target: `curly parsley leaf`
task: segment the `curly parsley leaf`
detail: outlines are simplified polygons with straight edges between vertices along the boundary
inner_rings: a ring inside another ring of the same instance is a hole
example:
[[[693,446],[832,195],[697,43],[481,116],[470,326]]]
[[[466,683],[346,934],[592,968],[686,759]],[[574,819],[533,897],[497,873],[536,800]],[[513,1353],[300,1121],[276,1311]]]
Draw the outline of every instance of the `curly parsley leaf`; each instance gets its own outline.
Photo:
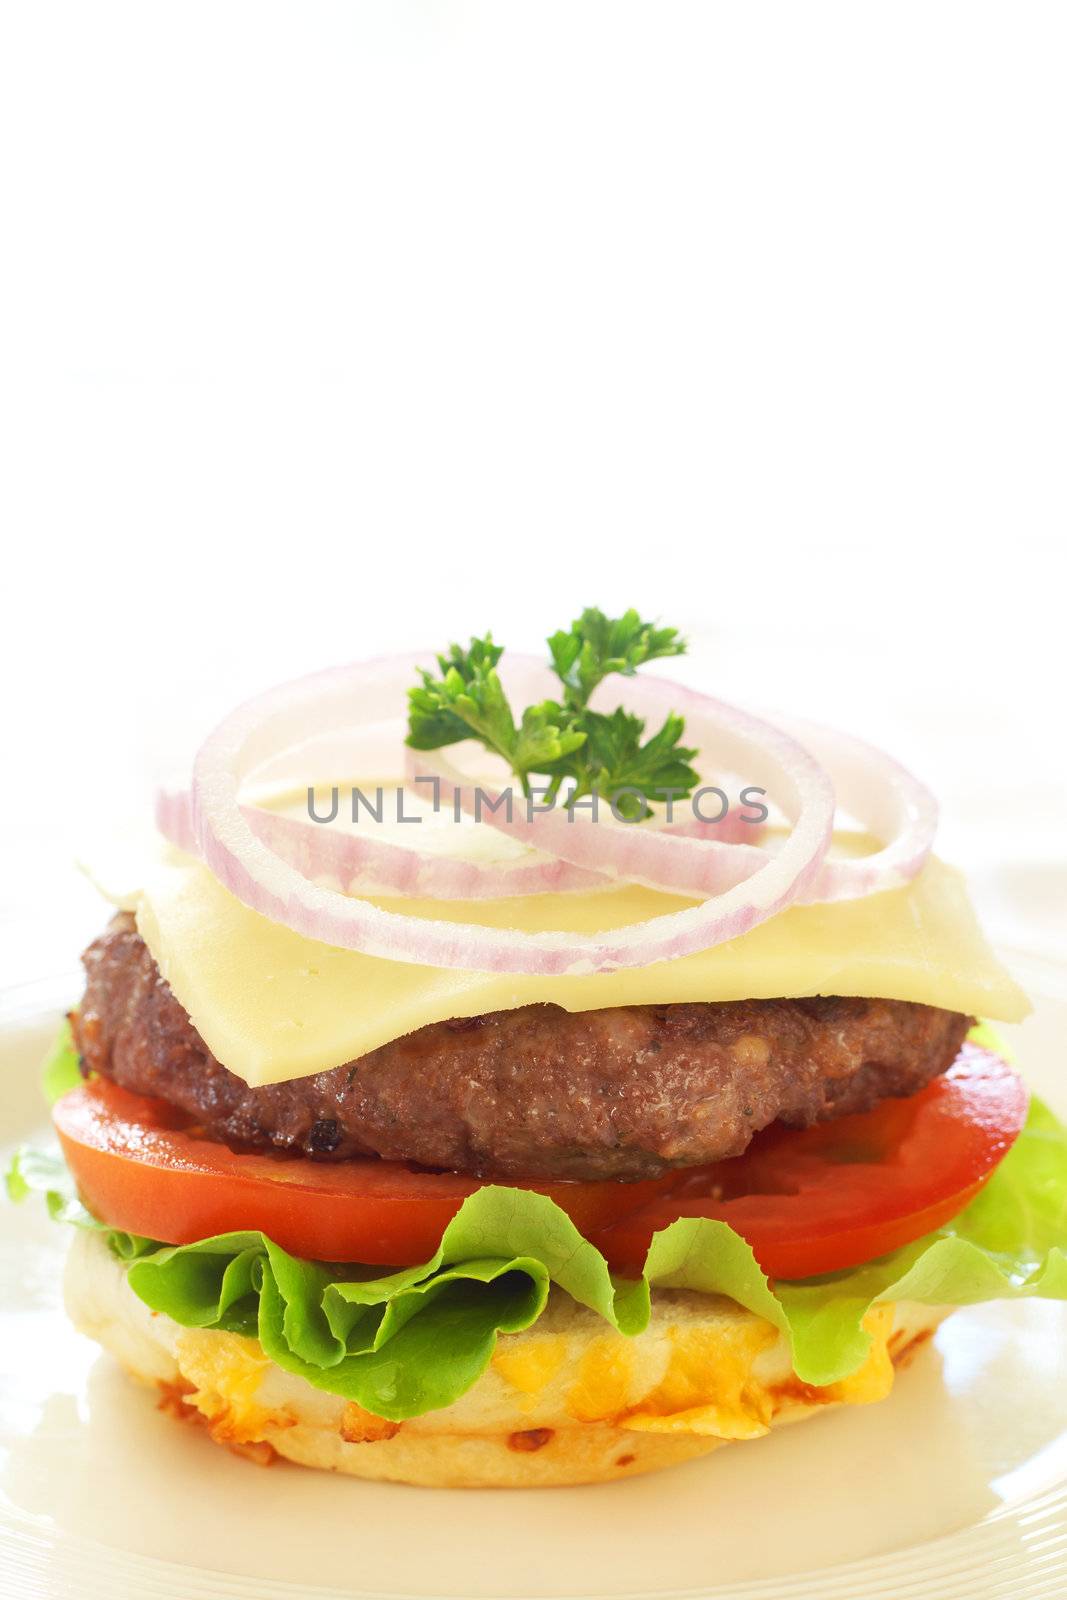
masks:
[[[520,724],[516,754],[517,770],[523,773],[544,772],[555,762],[569,757],[585,743],[586,733],[575,726],[569,714],[556,702],[546,701],[525,710]]]
[[[653,660],[683,654],[687,645],[674,628],[661,628],[642,620],[636,610],[630,609],[619,619],[610,619],[598,608],[586,608],[568,631],[558,631],[548,639],[553,668],[563,685],[565,702],[577,710],[583,710],[594,690],[604,678],[613,673],[632,676],[640,665]]]
[[[698,751],[678,744],[684,730],[684,719],[674,714],[668,716],[660,729],[642,743],[645,724],[642,719],[620,707],[608,715],[585,710],[580,720],[587,737],[584,744],[575,754],[554,765],[552,773],[575,778],[572,800],[595,791],[615,801],[618,812],[631,821],[649,816],[650,803],[685,796],[697,786],[700,777],[690,764]],[[643,799],[627,790],[638,790]]]
[[[527,791],[529,773],[539,772],[576,751],[586,738],[574,725],[573,715],[553,700],[526,708],[517,723],[495,667],[504,651],[487,636],[472,639],[467,650],[453,643],[448,654],[437,657],[440,676],[420,668],[422,684],[409,690],[409,745],[417,749],[433,749],[474,737],[509,764]]]
[[[473,638],[467,651],[457,644],[451,644],[448,654],[437,657],[440,676],[435,678],[431,670],[421,669],[422,686],[409,690],[409,721],[408,744],[417,749],[433,749],[474,736],[502,754],[510,750],[515,740],[515,727],[510,707],[495,669],[503,651],[488,633],[484,639]]]

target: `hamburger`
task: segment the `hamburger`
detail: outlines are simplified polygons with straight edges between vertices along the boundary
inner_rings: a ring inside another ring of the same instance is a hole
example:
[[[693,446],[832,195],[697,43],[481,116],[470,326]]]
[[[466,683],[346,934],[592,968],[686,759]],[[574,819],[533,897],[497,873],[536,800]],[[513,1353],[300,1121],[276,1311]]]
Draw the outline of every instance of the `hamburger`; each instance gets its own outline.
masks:
[[[65,1292],[72,1320],[159,1395],[161,1407],[259,1462],[286,1459],[361,1477],[446,1486],[581,1484],[654,1470],[836,1406],[876,1401],[953,1306],[995,1297],[1067,1295],[1062,1214],[1046,1200],[1067,1169],[1064,1131],[1027,1092],[988,1023],[1020,1021],[1028,1003],[984,941],[959,876],[930,853],[936,812],[926,789],[881,752],[824,728],[774,725],[638,669],[685,648],[673,630],[590,611],[548,641],[549,662],[505,657],[489,636],[437,658],[390,658],[303,679],[242,706],[204,742],[188,785],[160,792],[157,841],[122,884],[99,874],[115,915],[84,955],[85,987],[45,1070],[60,1152],[20,1152],[8,1177],[15,1198],[43,1189],[56,1218],[75,1225]]]

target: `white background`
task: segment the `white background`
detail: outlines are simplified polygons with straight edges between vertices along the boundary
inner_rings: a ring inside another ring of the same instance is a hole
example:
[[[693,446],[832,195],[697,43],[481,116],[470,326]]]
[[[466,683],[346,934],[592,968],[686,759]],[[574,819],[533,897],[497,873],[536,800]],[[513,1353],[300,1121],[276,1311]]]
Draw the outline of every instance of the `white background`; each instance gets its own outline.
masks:
[[[1067,298],[1067,14],[1059,4],[517,4],[453,0],[232,4],[37,0],[7,6],[0,29],[0,389],[4,558],[0,979],[68,967],[102,913],[68,864],[81,838],[146,803],[152,767],[243,694],[300,670],[483,629],[528,648],[587,604],[635,605],[690,632],[693,678],[721,694],[839,722],[891,746],[938,787],[946,810],[942,849],[968,865],[995,932],[1016,943],[1065,949],[1064,579]]]

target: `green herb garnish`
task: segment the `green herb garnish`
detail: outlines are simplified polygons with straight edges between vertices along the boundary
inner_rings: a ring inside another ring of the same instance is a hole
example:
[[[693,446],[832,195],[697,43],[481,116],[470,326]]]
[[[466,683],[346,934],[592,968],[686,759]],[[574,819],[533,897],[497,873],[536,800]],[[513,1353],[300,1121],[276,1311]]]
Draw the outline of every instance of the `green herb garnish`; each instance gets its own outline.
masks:
[[[613,801],[620,814],[637,821],[650,814],[651,801],[687,797],[700,780],[690,763],[697,751],[679,745],[685,721],[672,713],[646,741],[644,720],[620,707],[608,714],[591,710],[588,703],[595,689],[611,674],[632,676],[643,663],[684,653],[687,645],[674,628],[657,628],[632,609],[616,620],[590,607],[565,631],[557,631],[548,640],[551,665],[562,686],[562,697],[525,708],[517,719],[495,669],[504,651],[489,635],[472,639],[467,650],[454,643],[438,660],[439,676],[423,669],[421,684],[410,691],[408,745],[427,751],[473,737],[505,760],[529,797],[533,774],[548,779],[546,799],[554,800],[565,780],[570,780],[568,804],[595,792]]]

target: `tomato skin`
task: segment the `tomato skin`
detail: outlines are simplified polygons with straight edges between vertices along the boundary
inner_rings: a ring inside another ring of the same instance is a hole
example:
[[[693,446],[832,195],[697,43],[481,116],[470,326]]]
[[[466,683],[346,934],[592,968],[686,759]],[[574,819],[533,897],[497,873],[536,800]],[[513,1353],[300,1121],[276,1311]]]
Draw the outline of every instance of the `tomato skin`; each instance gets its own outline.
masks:
[[[749,1242],[761,1267],[771,1278],[798,1279],[855,1267],[905,1245],[948,1222],[981,1190],[1020,1132],[1027,1116],[1028,1096],[1023,1082],[1000,1055],[967,1041],[952,1067],[909,1099],[884,1101],[873,1110],[794,1131],[778,1124],[758,1135],[744,1155],[683,1177],[674,1190],[592,1236],[618,1270],[640,1270],[653,1234],[681,1216],[725,1220]]]
[[[1021,1080],[998,1055],[968,1042],[950,1071],[907,1100],[884,1101],[873,1111],[795,1131],[777,1124],[758,1135],[742,1157],[636,1184],[602,1181],[523,1184],[551,1197],[620,1272],[640,1272],[652,1235],[679,1217],[721,1218],[748,1240],[762,1268],[773,1278],[798,1279],[860,1265],[924,1235],[956,1215],[983,1186],[1024,1125],[1028,1098]],[[57,1100],[52,1112],[63,1150],[86,1206],[109,1225],[167,1243],[184,1244],[231,1231],[261,1230],[294,1256],[383,1267],[413,1265],[429,1259],[463,1200],[484,1185],[476,1178],[373,1159],[331,1163],[253,1152],[239,1153],[197,1134],[189,1118],[164,1102],[132,1093],[96,1078]]]
[[[225,1232],[259,1229],[292,1254],[308,1259],[390,1266],[416,1265],[434,1255],[443,1232],[465,1198],[484,1185],[478,1178],[458,1174],[424,1172],[401,1163],[370,1159],[331,1163],[255,1152],[234,1153],[227,1146],[189,1131],[190,1119],[160,1100],[137,1095],[99,1077],[70,1091],[53,1106],[53,1118],[65,1157],[86,1207],[110,1226],[168,1243],[187,1244]],[[565,1182],[524,1185],[549,1195],[588,1236],[630,1207],[645,1204],[676,1179],[633,1184]]]

